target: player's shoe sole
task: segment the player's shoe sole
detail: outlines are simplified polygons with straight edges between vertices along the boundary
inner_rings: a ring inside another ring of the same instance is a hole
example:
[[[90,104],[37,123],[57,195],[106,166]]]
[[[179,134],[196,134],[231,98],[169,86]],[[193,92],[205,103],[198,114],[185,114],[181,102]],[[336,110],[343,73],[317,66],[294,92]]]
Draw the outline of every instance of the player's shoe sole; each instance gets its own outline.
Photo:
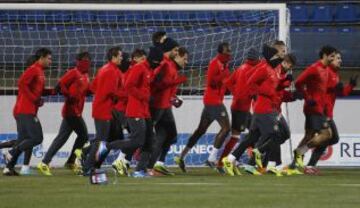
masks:
[[[169,176],[173,176],[176,174],[172,172],[165,167],[166,166],[160,165],[155,165],[153,169],[158,172],[163,173],[161,174]]]

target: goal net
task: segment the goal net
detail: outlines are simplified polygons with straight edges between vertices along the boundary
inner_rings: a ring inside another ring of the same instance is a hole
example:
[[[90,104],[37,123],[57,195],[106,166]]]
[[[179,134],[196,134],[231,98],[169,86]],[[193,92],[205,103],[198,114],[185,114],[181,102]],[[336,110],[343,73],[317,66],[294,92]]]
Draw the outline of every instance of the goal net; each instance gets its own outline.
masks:
[[[67,69],[74,66],[76,53],[83,49],[90,52],[93,62],[89,76],[93,77],[99,67],[105,63],[105,51],[112,46],[119,45],[125,51],[130,53],[134,48],[141,48],[146,49],[152,45],[151,39],[152,33],[161,30],[167,32],[167,36],[175,39],[189,51],[189,65],[181,72],[188,77],[188,82],[181,86],[178,93],[185,101],[182,107],[174,111],[179,134],[178,144],[173,146],[167,160],[169,164],[173,164],[172,157],[182,149],[186,143],[189,135],[194,131],[199,121],[202,108],[202,96],[208,63],[216,55],[217,45],[221,42],[226,41],[230,43],[233,51],[233,58],[230,64],[230,70],[234,69],[242,63],[248,49],[255,48],[260,50],[262,45],[278,39],[288,42],[288,26],[286,4],[141,4],[136,5],[124,4],[0,4],[0,71],[0,140],[16,139],[16,124],[11,112],[16,99],[17,87],[17,80],[25,68],[26,60],[40,47],[47,47],[53,51],[53,64],[46,72],[46,87],[54,87],[57,81]],[[43,144],[34,149],[32,164],[36,164],[42,157],[57,133],[60,126],[63,97],[59,96],[45,97],[46,103],[39,111],[39,118],[42,124],[44,135],[44,140]],[[201,165],[211,147],[215,133],[219,130],[215,123],[194,148],[187,158],[186,163],[192,165]],[[76,136],[72,135],[68,142],[55,157],[52,165],[61,166],[66,159]],[[91,135],[95,133],[91,112],[91,98],[88,98],[83,115]],[[228,107],[231,98],[227,97],[225,101]]]

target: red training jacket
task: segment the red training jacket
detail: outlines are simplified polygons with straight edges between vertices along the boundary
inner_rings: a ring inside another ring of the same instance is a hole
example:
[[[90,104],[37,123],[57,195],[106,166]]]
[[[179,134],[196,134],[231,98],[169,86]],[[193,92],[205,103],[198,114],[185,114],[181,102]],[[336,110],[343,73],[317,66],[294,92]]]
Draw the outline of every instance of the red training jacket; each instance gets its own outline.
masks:
[[[119,77],[119,70],[116,64],[112,63],[113,62],[109,62],[99,69],[91,86],[91,89],[94,93],[94,97],[92,105],[92,115],[94,119],[103,120],[112,120],[112,114],[111,112],[115,104],[114,102],[117,98],[116,92],[117,93],[120,80]]]
[[[164,109],[171,108],[172,104],[171,103],[171,98],[175,96],[177,90],[177,86],[186,81],[186,77],[178,75],[177,66],[175,62],[165,55],[162,62],[161,67],[156,68],[154,72],[154,79],[151,84],[151,93],[153,100],[152,107],[156,109]]]
[[[305,103],[304,106],[304,114],[318,114],[323,115],[324,113],[325,100],[324,98],[326,94],[327,88],[329,68],[330,67],[326,66],[319,60],[305,69],[299,76],[296,80],[295,85],[296,89],[304,94]],[[317,103],[313,106],[309,106],[306,101],[313,100]]]
[[[18,81],[18,94],[17,99],[13,111],[14,116],[21,114],[26,114],[37,115],[38,110],[39,106],[36,102],[40,99],[44,89],[45,78],[43,66],[37,62],[26,69],[20,77]]]
[[[337,69],[336,69],[332,66],[329,67],[328,85],[326,94],[325,99],[325,115],[330,118],[333,118],[333,112],[335,104],[336,98],[338,96],[347,96],[350,94],[354,87],[353,86],[349,84],[345,86],[342,90],[343,91],[337,91],[336,88],[337,85],[340,81],[339,75]]]
[[[83,111],[85,101],[87,93],[89,89],[89,80],[88,73],[83,73],[75,67],[75,68],[69,70],[60,78],[59,83],[62,93],[65,97],[65,101],[62,110],[62,117],[75,116],[80,117]]]
[[[253,71],[254,66],[259,62],[256,61],[246,60],[246,62],[236,69],[232,74],[229,79],[228,78],[225,82],[226,87],[230,90],[233,95],[233,97],[231,107],[232,110],[239,111],[247,112],[250,111],[250,108],[252,100],[246,85],[246,83],[249,78],[249,77],[253,74],[248,72],[253,72],[254,70]]]
[[[211,60],[208,67],[207,76],[206,87],[203,98],[203,101],[205,105],[219,105],[223,104],[223,101],[224,95],[226,91],[226,87],[223,82],[224,82],[226,78],[230,76],[230,73],[229,68],[227,63],[223,63],[220,61],[218,56],[217,56]]]
[[[125,83],[125,89],[128,93],[128,100],[126,108],[125,116],[131,118],[150,118],[149,106],[150,96],[150,84],[152,80],[152,72],[150,68],[150,65],[147,60],[142,62],[134,65],[129,71],[129,73]]]
[[[276,90],[279,84],[279,79],[278,75],[275,70],[270,65],[265,62],[262,62],[255,67],[255,71],[252,75],[247,82],[247,84],[250,88],[253,93],[255,88],[257,93],[257,98],[254,105],[254,113],[259,114],[265,114],[272,113],[276,111],[276,104],[279,102]]]

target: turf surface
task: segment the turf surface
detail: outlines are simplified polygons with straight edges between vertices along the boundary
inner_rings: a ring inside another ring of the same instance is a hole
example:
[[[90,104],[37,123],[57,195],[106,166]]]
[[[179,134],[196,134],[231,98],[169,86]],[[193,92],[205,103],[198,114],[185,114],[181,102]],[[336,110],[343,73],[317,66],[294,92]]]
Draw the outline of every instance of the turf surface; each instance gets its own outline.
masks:
[[[193,207],[200,208],[219,207],[223,208],[232,207],[254,207],[295,208],[312,207],[317,208],[328,207],[360,207],[360,169],[342,170],[322,170],[322,176],[304,176],[276,177],[271,175],[259,176],[253,176],[247,175],[235,177],[220,176],[211,170],[204,168],[190,169],[188,174],[184,175],[179,173],[175,176],[139,179],[120,177],[116,182],[113,174],[109,171],[110,181],[109,185],[89,185],[87,177],[74,176],[69,170],[59,169],[52,171],[55,176],[47,177],[38,175],[34,176],[8,177],[0,176],[0,208],[20,207],[39,208],[54,208],[61,207],[74,208],[107,207],[111,208],[130,207],[154,207],[158,208],[165,207],[175,208],[180,207]]]

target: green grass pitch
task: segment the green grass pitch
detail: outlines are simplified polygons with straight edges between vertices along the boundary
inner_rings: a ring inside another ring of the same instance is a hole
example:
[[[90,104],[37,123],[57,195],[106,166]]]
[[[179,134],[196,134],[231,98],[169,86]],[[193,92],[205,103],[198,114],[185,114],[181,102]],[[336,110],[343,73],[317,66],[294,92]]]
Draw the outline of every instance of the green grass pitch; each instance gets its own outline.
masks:
[[[216,207],[222,208],[237,207],[245,208],[249,207],[298,208],[307,208],[311,207],[318,208],[331,208],[360,207],[360,169],[340,169],[322,170],[322,176],[306,176],[276,177],[272,175],[258,176],[245,175],[236,177],[220,176],[212,170],[205,168],[190,169],[188,174],[182,174],[176,169],[177,176],[140,179],[121,177],[116,181],[112,172],[108,170],[109,180],[109,185],[90,185],[87,177],[74,176],[69,170],[59,169],[53,170],[54,177],[47,177],[38,175],[34,176],[6,177],[0,175],[0,208],[7,208],[19,207],[26,208],[54,208],[61,207],[74,208],[107,207],[111,208],[134,207],[174,208],[179,207],[211,208]]]

